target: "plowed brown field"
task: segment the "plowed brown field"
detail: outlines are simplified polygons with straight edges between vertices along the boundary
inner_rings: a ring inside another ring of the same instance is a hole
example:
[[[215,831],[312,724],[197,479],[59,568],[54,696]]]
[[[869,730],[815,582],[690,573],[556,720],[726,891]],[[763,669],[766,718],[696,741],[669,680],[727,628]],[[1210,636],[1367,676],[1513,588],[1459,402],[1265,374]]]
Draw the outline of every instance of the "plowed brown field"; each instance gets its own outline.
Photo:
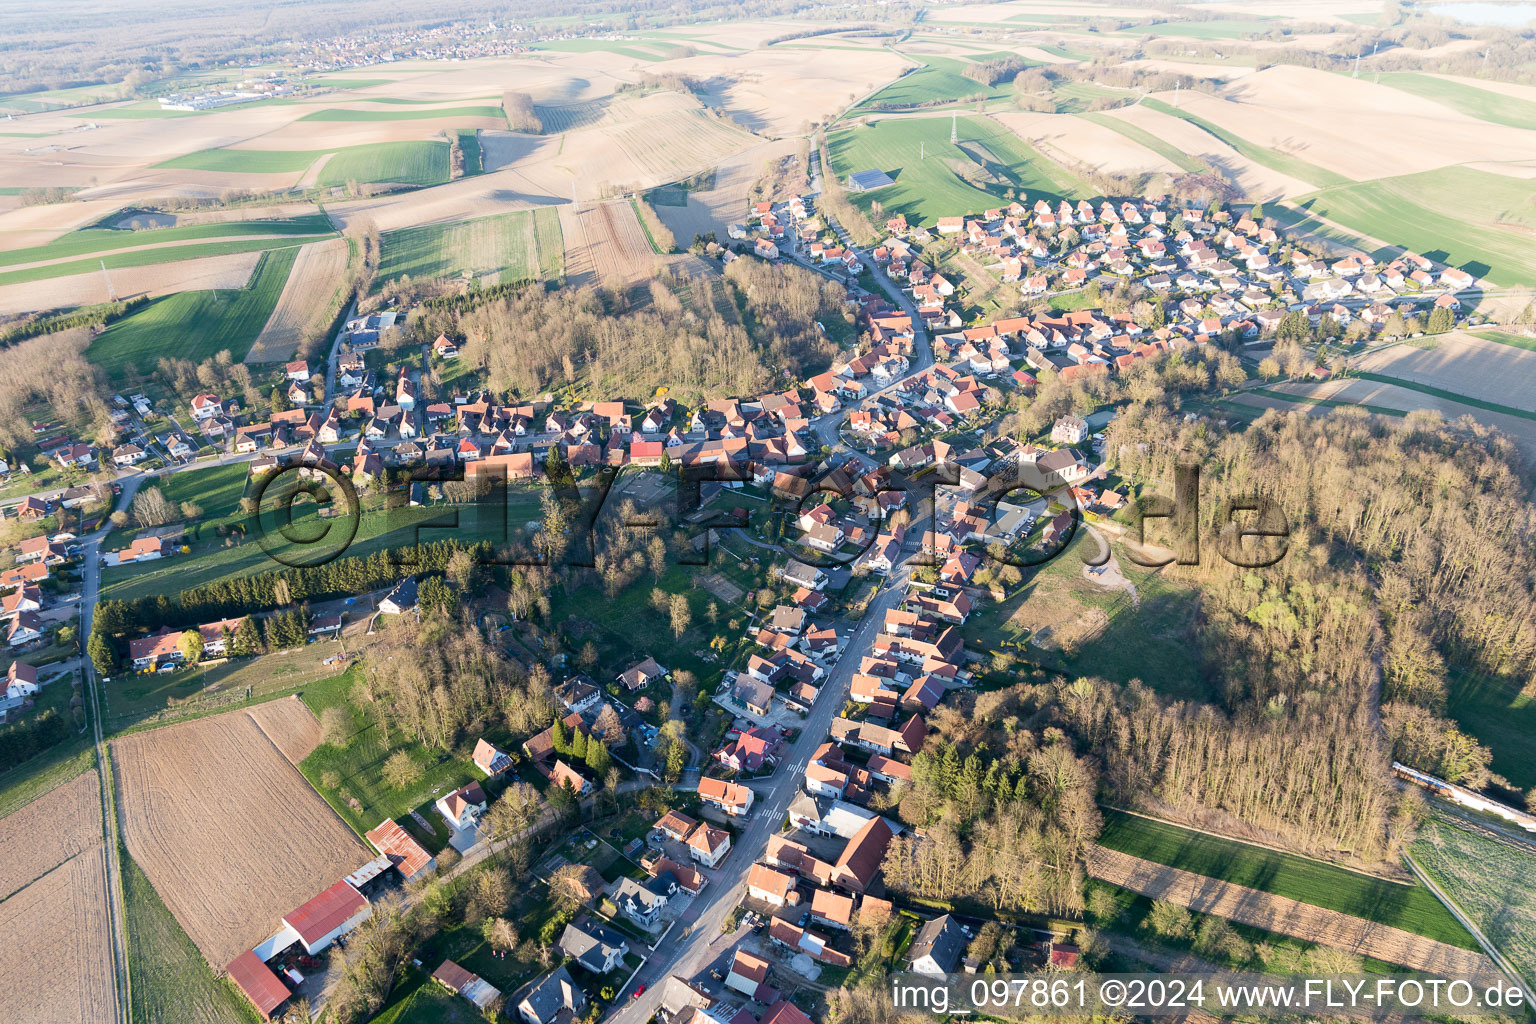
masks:
[[[251,712],[240,711],[116,739],[111,746],[119,766],[119,802],[126,845],[168,907],[212,966],[219,968],[276,930],[280,918],[371,858],[362,842],[309,786]],[[290,753],[299,753],[309,741],[290,707],[259,712],[263,722]]]
[[[326,326],[323,321],[333,312],[332,300],[346,273],[348,245],[345,239],[335,238],[303,245],[300,249],[280,297],[261,333],[245,357],[247,364],[285,361],[293,357],[307,329]]]
[[[23,1024],[71,1024],[81,1021],[109,1021],[117,1016],[106,890],[106,848],[102,840],[98,777],[92,770],[0,820],[0,935],[5,937],[8,955],[0,956],[0,1017]]]
[[[1088,873],[1093,877],[1153,898],[1256,927],[1443,976],[1468,978],[1497,975],[1495,968],[1484,955],[1398,929],[1261,891],[1166,866],[1101,847],[1093,847],[1088,857]]]

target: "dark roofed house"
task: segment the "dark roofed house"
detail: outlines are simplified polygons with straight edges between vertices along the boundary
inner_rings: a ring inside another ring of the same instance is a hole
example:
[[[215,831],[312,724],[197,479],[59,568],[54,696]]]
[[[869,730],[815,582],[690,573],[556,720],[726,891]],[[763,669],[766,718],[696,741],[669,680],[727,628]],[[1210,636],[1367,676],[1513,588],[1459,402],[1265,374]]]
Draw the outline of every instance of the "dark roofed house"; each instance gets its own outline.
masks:
[[[606,973],[621,965],[629,949],[623,935],[615,930],[590,919],[584,918],[566,925],[556,947],[561,954],[576,960],[584,969],[599,974]]]
[[[966,944],[966,938],[960,927],[948,913],[925,923],[920,930],[909,951],[910,967],[914,972],[931,975],[939,975],[953,972],[961,952]]]
[[[568,1021],[574,1018],[575,1013],[586,1005],[585,991],[578,987],[565,967],[561,966],[538,980],[527,992],[517,1005],[518,1014],[529,1024],[549,1024],[556,1021]]]

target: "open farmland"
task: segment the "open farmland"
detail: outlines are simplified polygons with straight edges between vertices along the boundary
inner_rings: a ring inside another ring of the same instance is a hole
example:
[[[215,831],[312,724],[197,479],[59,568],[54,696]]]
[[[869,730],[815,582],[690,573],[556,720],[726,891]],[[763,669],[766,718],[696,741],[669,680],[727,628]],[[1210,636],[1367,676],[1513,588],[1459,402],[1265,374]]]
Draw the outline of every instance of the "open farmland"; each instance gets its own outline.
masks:
[[[1088,875],[1141,894],[1243,924],[1424,971],[1467,978],[1491,976],[1495,968],[1482,953],[1353,916],[1127,855],[1098,845],[1088,853]]]
[[[1499,285],[1536,284],[1536,245],[1531,244],[1531,231],[1536,228],[1536,193],[1530,181],[1462,167],[1448,168],[1327,189],[1299,197],[1296,206],[1353,230],[1431,256]]]
[[[1202,174],[1207,168],[1204,163],[1141,127],[1132,123],[1097,112],[1087,112],[1078,116],[1119,134],[1162,157],[1172,165],[1183,171]]]
[[[950,116],[881,119],[870,126],[834,130],[826,137],[833,170],[841,179],[856,171],[879,168],[894,178],[894,184],[874,191],[848,194],[851,200],[866,209],[877,200],[887,214],[903,213],[909,220],[930,225],[939,217],[974,212],[999,203],[1006,188],[1025,191],[1031,197],[1077,197],[1078,184],[1064,168],[1040,154],[1021,138],[990,119],[969,116],[958,119],[959,147],[950,143]],[[977,181],[985,181],[996,191],[986,191],[961,176],[961,171]]]
[[[1018,112],[994,114],[996,120],[1039,149],[1058,155],[1068,162],[1095,170],[1121,173],[1152,172],[1177,173],[1188,168],[1183,165],[1187,159],[1171,160],[1172,154],[1159,151],[1168,147],[1149,147],[1134,138],[1127,132],[1120,132],[1098,121],[1060,114]]]
[[[604,134],[635,163],[649,181],[669,181],[708,166],[751,143],[752,137],[700,111],[688,109],[602,129]]]
[[[942,56],[924,55],[920,66],[862,101],[848,112],[851,117],[863,114],[940,105],[978,99],[988,100],[1007,99],[1011,94],[1011,84],[988,86],[962,74],[970,62]]]
[[[1150,103],[1144,103],[1100,113],[1099,117],[1125,122],[1200,161],[1241,189],[1246,196],[1257,201],[1268,201],[1283,196],[1304,194],[1315,189],[1312,184],[1276,170],[1262,162],[1251,159],[1215,135],[1187,120],[1154,108]]]
[[[187,291],[242,288],[250,278],[262,256],[262,250],[111,270],[110,277],[112,289],[120,299],[144,296],[152,298]],[[102,303],[111,299],[106,279],[98,268],[39,280],[0,285],[0,316]]]
[[[1403,344],[1378,349],[1359,358],[1354,365],[1355,369],[1433,388],[1457,396],[1536,413],[1536,353],[1486,340],[1464,331],[1437,336],[1434,348],[1424,348]]]
[[[103,842],[98,777],[95,771],[89,771],[0,820],[0,934],[11,940],[11,952],[0,961],[0,980],[9,1019],[44,1024],[116,1019],[117,1005],[107,901],[106,847]]]
[[[485,284],[558,278],[563,264],[560,218],[554,207],[542,207],[488,217],[405,229],[385,234],[382,239],[383,258],[376,285],[407,276],[414,279],[475,277]]]
[[[1346,183],[1352,180],[1291,153],[1257,144],[1182,107],[1175,107],[1168,103],[1148,96],[1142,104],[1154,110],[1186,121],[1212,136],[1249,160],[1292,178],[1319,186],[1327,186]]]
[[[558,208],[564,248],[564,260],[567,279],[572,285],[599,283],[606,287],[625,288],[651,275],[660,258],[653,251],[632,205],[627,200],[577,206],[566,205]]]
[[[660,218],[681,245],[686,246],[694,236],[715,232],[718,239],[725,239],[728,225],[742,221],[751,187],[768,164],[796,153],[798,144],[792,140],[766,142],[725,159],[716,167],[712,188],[683,192],[685,204],[680,206],[657,202],[653,204]]]
[[[505,114],[499,106],[481,106],[435,107],[427,108],[411,107],[379,110],[369,109],[328,108],[310,112],[302,117],[301,121],[344,122],[420,120],[439,118],[485,118],[505,124]]]
[[[1499,93],[1435,75],[1410,72],[1398,72],[1377,76],[1374,80],[1441,104],[1483,121],[1523,129],[1536,129],[1536,102]]]
[[[1536,848],[1501,836],[1489,828],[1458,817],[1455,811],[1435,808],[1408,851],[1428,876],[1436,882],[1500,952],[1520,970],[1528,984],[1536,985],[1536,892],[1530,885],[1532,870],[1536,868]]]
[[[1128,855],[1356,917],[1360,917],[1465,948],[1476,949],[1475,942],[1426,888],[1413,884],[1401,884],[1315,861],[1186,829],[1139,816],[1111,811],[1105,813],[1105,826],[1099,845]]]
[[[245,356],[245,362],[258,363],[285,361],[291,358],[308,331],[326,329],[335,310],[338,293],[345,282],[350,245],[345,239],[335,238],[307,244],[299,249],[283,289],[265,325]]]
[[[267,323],[284,289],[299,250],[293,247],[264,252],[247,286],[235,291],[183,292],[160,299],[121,320],[93,340],[86,352],[87,358],[111,374],[120,375],[129,365],[147,373],[161,356],[172,352],[165,347],[167,337],[178,336],[186,340],[172,351],[176,356],[199,362],[227,348],[236,360],[242,360]]]
[[[390,183],[424,186],[440,184],[449,181],[449,148],[447,142],[416,141],[412,142],[385,143],[342,150],[328,160],[320,176],[319,185],[341,185],[349,182]]]
[[[119,766],[119,809],[127,848],[210,965],[220,967],[273,931],[281,917],[366,861],[369,855],[360,840],[307,785],[250,712],[239,711],[122,737],[112,742],[114,759]]]

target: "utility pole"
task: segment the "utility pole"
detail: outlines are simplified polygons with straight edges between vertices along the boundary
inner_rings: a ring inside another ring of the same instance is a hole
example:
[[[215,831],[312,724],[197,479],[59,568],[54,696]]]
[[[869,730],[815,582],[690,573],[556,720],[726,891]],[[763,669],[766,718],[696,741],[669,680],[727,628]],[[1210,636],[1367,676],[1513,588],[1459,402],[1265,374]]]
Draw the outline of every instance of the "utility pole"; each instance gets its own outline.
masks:
[[[958,143],[957,125],[957,112],[952,112],[952,128],[950,141],[953,146]]]
[[[1179,107],[1179,95],[1181,83],[1180,81],[1176,81],[1175,94],[1173,105],[1176,109]]]
[[[104,279],[106,284],[110,302],[118,302],[118,297],[113,286],[104,263],[104,259],[99,261]]]

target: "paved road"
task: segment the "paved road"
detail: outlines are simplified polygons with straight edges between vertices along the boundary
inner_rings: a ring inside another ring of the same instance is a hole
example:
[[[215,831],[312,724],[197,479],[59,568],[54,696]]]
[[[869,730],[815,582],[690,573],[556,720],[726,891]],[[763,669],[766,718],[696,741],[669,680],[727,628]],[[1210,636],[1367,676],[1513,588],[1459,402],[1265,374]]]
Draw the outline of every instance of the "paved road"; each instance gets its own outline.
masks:
[[[608,1018],[616,1024],[645,1024],[659,1007],[661,984],[669,974],[692,979],[742,935],[722,935],[723,922],[745,896],[747,876],[753,864],[763,856],[769,837],[777,832],[813,752],[826,740],[832,719],[846,701],[849,684],[862,656],[870,651],[886,611],[900,602],[909,572],[905,566],[881,590],[853,632],[843,654],[831,673],[799,736],[770,779],[753,787],[757,794],[750,820],[721,867],[705,873],[711,881],[691,907],[696,916],[691,925],[657,950],[633,982],[647,986],[647,991]]]

